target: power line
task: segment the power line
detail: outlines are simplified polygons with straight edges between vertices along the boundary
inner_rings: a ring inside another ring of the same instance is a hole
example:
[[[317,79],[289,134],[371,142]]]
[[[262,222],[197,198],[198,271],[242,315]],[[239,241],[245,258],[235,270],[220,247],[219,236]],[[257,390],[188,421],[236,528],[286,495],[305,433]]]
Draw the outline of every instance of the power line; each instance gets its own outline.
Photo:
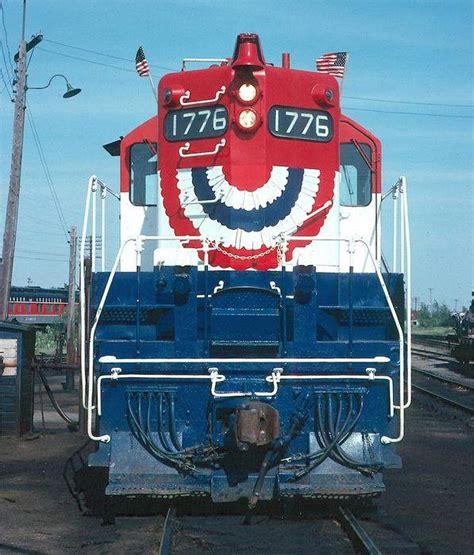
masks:
[[[106,53],[88,49],[56,41],[49,39],[44,39],[44,42],[48,42],[54,44],[88,53],[90,53],[109,58],[127,62],[130,63],[135,64],[135,61],[131,59],[121,57]],[[171,71],[179,71],[175,68],[172,68],[155,64],[150,64],[149,62],[149,66]]]
[[[376,102],[389,103],[399,104],[420,105],[426,106],[447,107],[472,108],[474,107],[474,105],[470,104],[444,104],[440,103],[420,102],[388,99],[372,98],[361,97],[349,96],[344,95],[343,98],[348,99]]]
[[[364,97],[350,96],[344,96],[344,98],[358,100],[376,102],[401,104],[418,105],[448,107],[473,108],[473,104],[451,104],[435,103],[420,101],[411,101]],[[134,60],[117,56],[107,53],[84,48],[48,39],[44,39],[44,42],[47,42],[69,48],[109,58],[127,62],[130,63],[134,63]],[[165,70],[174,71],[178,71],[178,69],[154,64],[149,64],[150,66]]]
[[[14,70],[13,69],[12,58],[9,46],[8,35],[5,23],[5,18],[3,2],[0,2],[1,19],[5,37],[5,42],[7,50],[9,63],[13,74]]]
[[[68,260],[67,258],[59,259],[55,259],[40,257],[32,257],[20,255],[16,255],[17,258],[23,259],[40,261],[57,262],[67,262]]]
[[[40,160],[52,197],[56,210],[58,214],[60,223],[61,223],[66,240],[68,240],[67,232],[68,228],[55,188],[44,153],[41,142],[33,117],[31,110],[27,103],[27,114],[29,123],[33,133],[33,136]]]
[[[2,40],[0,38],[0,47],[4,64],[9,81],[13,81],[13,72],[11,75],[9,66],[7,62],[7,58],[5,52],[4,44]]]
[[[363,97],[345,96],[344,98],[364,101],[388,103],[428,106],[467,108],[472,108],[472,105],[460,104],[449,104],[396,100],[382,99]],[[135,73],[135,70],[125,68],[66,54],[52,50],[46,49],[42,47],[37,47],[41,50],[68,58],[114,69],[131,73]],[[474,116],[459,115],[435,114],[412,112],[399,112],[373,109],[351,108],[346,108],[351,110],[377,112],[390,114],[411,115],[442,117],[470,118]],[[45,39],[43,41],[79,50],[111,58],[132,63],[132,60],[70,45],[56,41]],[[176,71],[176,69],[163,66],[149,64],[155,67],[172,71]]]
[[[37,251],[29,249],[27,251],[23,251],[19,248],[19,254],[30,255],[28,254],[40,255],[44,255],[50,257],[64,257],[64,253],[56,253],[41,251]]]
[[[366,108],[344,107],[345,110],[350,110],[368,112],[373,112],[389,114],[402,115],[407,115],[422,116],[433,117],[456,118],[470,119],[474,118],[474,116],[466,115],[452,114],[454,115],[444,114],[429,113],[415,112],[411,112],[391,111],[372,109]]]
[[[23,210],[22,209],[21,216],[23,218],[25,218],[37,224],[47,226],[50,230],[50,228],[54,227],[58,229],[62,229],[61,225],[50,221],[42,220],[40,219],[23,212]]]
[[[129,69],[100,62],[94,61],[79,57],[66,54],[51,50],[41,47],[37,47],[37,49],[46,52],[72,59],[85,62],[96,65],[112,68],[117,70],[136,74],[136,70]],[[153,76],[157,77],[156,75]]]
[[[4,88],[2,89],[1,93],[6,90],[9,97],[12,102],[14,101],[13,97],[10,91],[10,87],[8,83],[5,78],[4,74],[1,68],[0,69],[0,76],[4,84]]]

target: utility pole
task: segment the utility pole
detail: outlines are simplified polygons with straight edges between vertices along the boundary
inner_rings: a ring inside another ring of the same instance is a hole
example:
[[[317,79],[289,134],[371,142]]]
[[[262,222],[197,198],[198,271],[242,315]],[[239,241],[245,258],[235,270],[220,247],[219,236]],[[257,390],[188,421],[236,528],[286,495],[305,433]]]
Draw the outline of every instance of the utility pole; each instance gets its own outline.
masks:
[[[430,293],[429,302],[430,315],[431,313],[432,315],[432,293],[434,289],[435,288],[428,288]]]
[[[77,245],[77,228],[73,226],[70,232],[69,276],[69,288],[68,295],[67,318],[66,346],[67,352],[67,361],[66,378],[65,391],[74,391],[74,371],[73,367],[76,362],[76,352],[74,347],[75,325],[75,293],[76,289],[75,284],[76,257]]]
[[[27,44],[24,38],[24,20],[22,38],[20,43],[16,74],[16,88],[11,168],[3,241],[1,274],[0,285],[0,320],[7,320],[13,265],[16,238],[19,201],[23,143],[25,118],[26,74],[26,60]]]
[[[455,312],[457,312],[457,304],[459,300],[460,299],[454,299],[455,303]]]
[[[14,118],[12,151],[9,190],[7,202],[1,264],[0,269],[0,321],[7,319],[8,312],[16,238],[19,203],[24,131],[26,102],[26,70],[27,52],[36,46],[43,39],[42,35],[34,36],[30,42],[25,42],[26,8],[26,0],[23,0],[22,30],[19,49],[14,58],[17,65],[16,72],[16,85]]]

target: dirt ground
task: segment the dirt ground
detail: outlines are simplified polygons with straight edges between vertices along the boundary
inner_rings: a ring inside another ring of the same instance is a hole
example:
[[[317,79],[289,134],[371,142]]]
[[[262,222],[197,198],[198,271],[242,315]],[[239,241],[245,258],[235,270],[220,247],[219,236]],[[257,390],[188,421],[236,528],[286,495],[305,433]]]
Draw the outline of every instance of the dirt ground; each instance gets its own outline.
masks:
[[[47,431],[35,438],[0,437],[0,553],[25,553],[54,554],[78,552],[96,554],[123,553],[157,553],[163,516],[134,517],[118,517],[115,526],[102,526],[101,518],[82,515],[62,476],[65,461],[85,440],[78,432],[70,433],[54,414],[45,397],[44,402]],[[452,409],[434,409],[430,401],[418,398],[408,415],[406,439],[399,449],[404,465],[403,470],[386,473],[387,492],[378,503],[383,519],[420,545],[424,554],[471,554],[474,548],[473,527],[473,423],[463,416],[454,419]],[[351,553],[350,546],[333,533],[330,545],[322,546],[318,539],[318,524],[311,539],[297,523],[285,523],[285,534],[279,520],[264,518],[251,528],[242,528],[242,540],[233,552],[229,547],[229,533],[216,534],[209,539],[204,533],[205,541],[200,545],[199,533],[186,532],[186,541],[177,552],[248,553]],[[53,384],[63,404],[72,408],[77,401],[77,394],[60,394],[60,381],[57,377]],[[37,430],[41,430],[41,419],[38,410],[35,416]],[[253,547],[259,539],[259,547]]]

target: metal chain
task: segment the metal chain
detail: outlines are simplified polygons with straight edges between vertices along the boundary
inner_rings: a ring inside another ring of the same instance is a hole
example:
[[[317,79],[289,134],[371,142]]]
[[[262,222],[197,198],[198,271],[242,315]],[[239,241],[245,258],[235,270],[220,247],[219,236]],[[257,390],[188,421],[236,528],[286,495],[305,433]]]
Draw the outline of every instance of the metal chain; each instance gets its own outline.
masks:
[[[224,249],[218,244],[216,242],[215,248],[222,253],[234,259],[241,260],[255,260],[263,257],[267,255],[274,250],[278,248],[278,245],[273,246],[262,252],[252,255],[244,256],[246,255],[240,255],[229,252]]]
[[[276,245],[270,247],[264,251],[256,254],[250,255],[240,255],[229,252],[224,249],[216,242],[214,243],[214,247],[220,252],[224,254],[233,259],[240,260],[256,260],[261,258],[267,255],[276,249],[277,251],[277,259],[279,264],[282,264],[285,258],[287,247],[286,243],[283,237],[280,236],[278,241]]]

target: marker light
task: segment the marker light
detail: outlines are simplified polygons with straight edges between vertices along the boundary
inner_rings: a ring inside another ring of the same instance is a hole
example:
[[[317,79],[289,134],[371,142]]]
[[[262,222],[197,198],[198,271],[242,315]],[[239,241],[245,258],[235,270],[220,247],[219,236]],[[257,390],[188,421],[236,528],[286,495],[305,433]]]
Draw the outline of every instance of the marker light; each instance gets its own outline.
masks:
[[[239,99],[244,102],[252,102],[256,99],[257,95],[257,90],[256,86],[250,83],[244,83],[239,87],[238,92]]]
[[[256,126],[257,122],[257,115],[254,110],[250,109],[245,109],[240,112],[238,119],[238,123],[239,127],[243,130],[252,130]]]

